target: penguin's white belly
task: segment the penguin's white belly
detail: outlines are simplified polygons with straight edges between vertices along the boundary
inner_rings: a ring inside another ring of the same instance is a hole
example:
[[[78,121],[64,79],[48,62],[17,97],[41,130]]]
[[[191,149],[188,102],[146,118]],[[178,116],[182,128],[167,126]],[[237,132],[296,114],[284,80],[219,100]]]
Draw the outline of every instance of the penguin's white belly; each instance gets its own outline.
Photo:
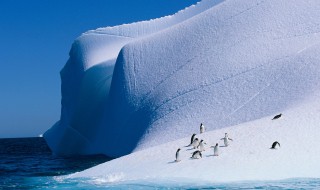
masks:
[[[214,156],[218,156],[219,154],[218,147],[214,147]]]
[[[225,146],[228,146],[229,145],[229,141],[228,138],[224,138],[224,142]]]
[[[200,158],[200,154],[195,154],[193,157],[193,158],[198,159]]]
[[[201,128],[200,131],[200,133],[204,133],[204,128]]]
[[[180,161],[180,154],[178,152],[176,155],[176,161]]]
[[[198,141],[194,141],[192,145],[193,145],[194,148],[197,148],[199,144],[199,142]]]

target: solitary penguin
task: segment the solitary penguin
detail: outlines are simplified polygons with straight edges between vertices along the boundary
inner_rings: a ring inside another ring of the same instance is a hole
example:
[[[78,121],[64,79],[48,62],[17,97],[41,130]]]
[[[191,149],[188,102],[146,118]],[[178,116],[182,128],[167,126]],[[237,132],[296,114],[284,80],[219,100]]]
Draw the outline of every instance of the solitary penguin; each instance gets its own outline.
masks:
[[[203,124],[201,122],[200,129],[200,134],[205,132],[205,128]]]
[[[280,119],[279,118],[283,115],[281,113],[275,116],[274,117],[272,120]]]
[[[203,151],[205,151],[204,144],[206,143],[202,140],[201,140],[197,148],[200,148],[201,153]]]
[[[213,149],[214,147],[214,155],[212,156],[219,156],[219,153],[218,144],[217,142],[215,146],[211,146]]]
[[[176,160],[174,161],[178,162],[181,161],[180,158],[180,150],[182,149],[178,148],[178,150],[176,152]]]
[[[193,142],[192,141],[192,145],[194,148],[195,149],[199,146],[199,142],[198,138],[195,138]]]
[[[191,157],[191,158],[195,159],[199,159],[201,157],[202,159],[202,155],[200,151],[198,150],[194,152],[193,153]]]
[[[230,138],[229,138],[227,133],[225,133],[225,137],[220,139],[223,140],[224,140],[224,145],[227,146],[229,145],[229,140],[234,141]]]
[[[269,149],[276,149],[276,147],[278,144],[280,148],[280,143],[276,141],[274,143],[273,141],[272,147]]]

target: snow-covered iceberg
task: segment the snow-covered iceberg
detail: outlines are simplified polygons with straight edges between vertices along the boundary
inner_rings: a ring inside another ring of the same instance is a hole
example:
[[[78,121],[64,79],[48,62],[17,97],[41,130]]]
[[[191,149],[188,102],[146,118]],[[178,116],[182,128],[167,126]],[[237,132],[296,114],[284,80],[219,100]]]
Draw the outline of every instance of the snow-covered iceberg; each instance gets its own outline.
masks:
[[[117,126],[101,126],[101,122],[105,109],[109,107],[107,102],[115,63],[118,55],[122,47],[131,42],[161,31],[186,20],[204,11],[221,2],[221,0],[204,0],[173,15],[152,20],[117,26],[112,27],[100,28],[96,30],[88,31],[75,40],[69,53],[70,57],[60,74],[62,83],[61,87],[62,97],[61,119],[44,134],[45,139],[53,152],[58,155],[81,154],[93,154],[106,153],[105,141],[108,135],[99,140],[97,139],[100,132],[100,127],[113,128]],[[120,154],[125,154],[122,150]]]
[[[217,131],[224,131],[227,127],[259,119],[294,108],[319,92],[320,82],[319,46],[320,40],[320,3],[315,0],[305,1],[251,0],[243,1],[239,0],[223,1],[206,0],[175,15],[150,21],[99,29],[85,33],[75,41],[70,52],[70,58],[61,72],[62,84],[62,108],[60,120],[43,135],[51,148],[57,154],[93,154],[102,153],[112,157],[116,157],[183,138],[198,132],[198,126],[202,121],[208,130],[217,135]],[[286,128],[279,134],[283,135],[287,132],[294,139],[298,134],[291,131],[302,129],[294,126]],[[238,132],[245,138],[248,131],[239,127]],[[263,128],[254,131],[248,136],[256,136]],[[183,144],[181,139],[175,148]],[[270,139],[274,133],[270,132]],[[262,141],[259,145],[268,141]]]

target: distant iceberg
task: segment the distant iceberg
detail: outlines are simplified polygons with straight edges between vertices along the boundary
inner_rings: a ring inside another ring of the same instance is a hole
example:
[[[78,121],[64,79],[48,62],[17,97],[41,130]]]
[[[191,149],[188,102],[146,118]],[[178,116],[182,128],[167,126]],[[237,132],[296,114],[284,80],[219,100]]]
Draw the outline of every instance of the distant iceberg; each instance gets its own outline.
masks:
[[[98,29],[84,33],[73,43],[68,61],[61,72],[62,88],[62,107],[60,120],[43,135],[53,152],[58,155],[81,154],[105,154],[112,157],[118,157],[137,151],[186,137],[193,133],[197,133],[199,124],[204,123],[208,132],[251,121],[275,114],[296,106],[313,94],[319,92],[320,86],[319,63],[320,21],[319,17],[320,3],[315,0],[307,1],[276,1],[241,0],[225,1],[204,0],[196,5],[174,15],[154,20]]]

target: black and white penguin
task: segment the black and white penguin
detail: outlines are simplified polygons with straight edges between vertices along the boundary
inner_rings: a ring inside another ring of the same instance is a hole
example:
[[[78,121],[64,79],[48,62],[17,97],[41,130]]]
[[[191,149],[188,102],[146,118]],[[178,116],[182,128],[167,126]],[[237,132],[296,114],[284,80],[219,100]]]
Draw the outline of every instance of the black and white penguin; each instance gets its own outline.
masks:
[[[206,143],[202,140],[201,140],[197,148],[199,148],[199,150],[202,151],[200,152],[205,151],[204,143],[205,145]]]
[[[229,141],[231,141],[229,140],[234,141],[230,138],[229,138],[227,133],[225,133],[225,137],[220,139],[223,140],[224,140],[224,145],[227,146],[229,145]]]
[[[199,146],[199,142],[198,138],[195,138],[193,142],[192,143],[193,148],[195,149]]]
[[[218,144],[217,142],[215,146],[211,146],[213,149],[214,147],[214,156],[219,156],[219,153]]]
[[[191,137],[191,141],[189,145],[188,145],[184,147],[188,147],[191,146],[195,138],[196,134],[193,134]]]
[[[191,138],[191,139],[190,146],[194,140],[194,139],[196,135],[197,134],[193,134]]]
[[[274,117],[272,120],[280,119],[279,118],[283,115],[281,113],[275,116]]]
[[[198,150],[194,152],[193,151],[191,158],[196,159],[202,158],[202,155],[200,151]]]
[[[205,132],[205,128],[203,124],[201,122],[200,127],[200,134]]]
[[[272,147],[269,149],[276,149],[276,147],[278,144],[280,148],[280,143],[276,141],[274,143],[273,141]]]
[[[178,148],[178,150],[176,152],[176,160],[174,161],[178,162],[181,161],[180,156],[180,150],[182,149]]]

